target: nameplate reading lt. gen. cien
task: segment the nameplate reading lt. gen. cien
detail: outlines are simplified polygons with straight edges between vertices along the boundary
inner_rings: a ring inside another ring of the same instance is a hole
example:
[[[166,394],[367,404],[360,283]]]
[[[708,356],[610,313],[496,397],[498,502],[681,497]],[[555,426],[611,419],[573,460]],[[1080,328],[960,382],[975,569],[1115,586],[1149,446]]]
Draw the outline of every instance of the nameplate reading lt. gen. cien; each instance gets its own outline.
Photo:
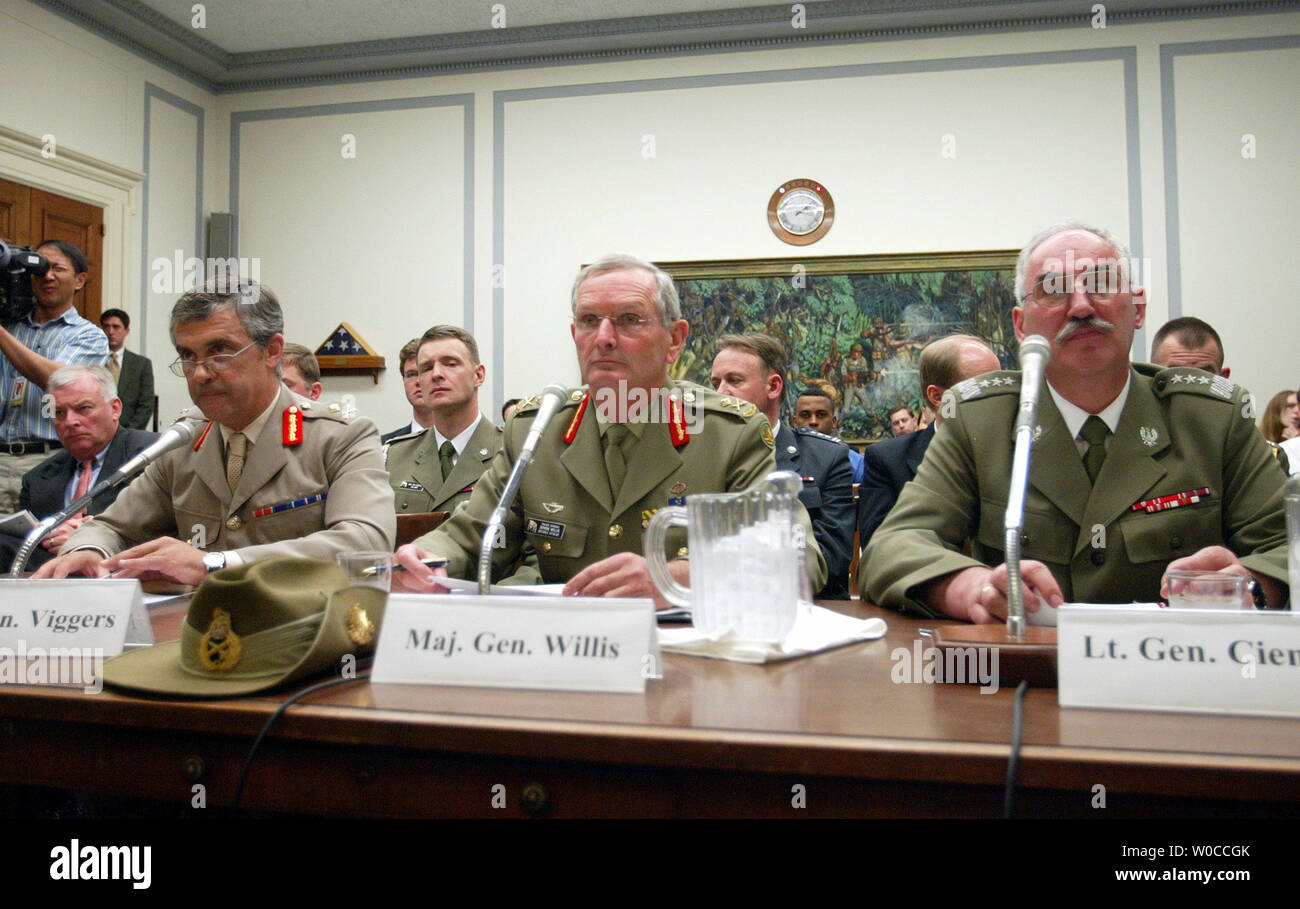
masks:
[[[0,580],[0,648],[75,648],[86,651],[101,650],[104,657],[118,656],[124,649],[153,643],[152,629],[144,606],[140,581],[132,579],[68,579],[56,580]]]
[[[1300,717],[1300,700],[1294,695],[1300,682],[1300,614],[1240,609],[1165,609],[1142,606],[1065,605],[1060,610],[1058,629],[1059,702],[1061,706]]]
[[[378,640],[371,683],[422,684],[643,693],[646,679],[662,676],[652,600],[646,599],[621,599],[520,596],[479,596],[391,594]]]

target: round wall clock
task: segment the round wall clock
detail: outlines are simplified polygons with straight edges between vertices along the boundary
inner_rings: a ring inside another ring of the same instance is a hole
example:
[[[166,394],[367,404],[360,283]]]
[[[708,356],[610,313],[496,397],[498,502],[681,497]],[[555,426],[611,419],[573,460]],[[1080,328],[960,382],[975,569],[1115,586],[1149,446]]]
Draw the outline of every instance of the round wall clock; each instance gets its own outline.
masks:
[[[774,191],[768,202],[767,213],[769,225],[778,238],[791,245],[808,245],[822,238],[830,230],[834,217],[834,202],[829,192],[817,181],[805,179],[796,179],[785,182]]]

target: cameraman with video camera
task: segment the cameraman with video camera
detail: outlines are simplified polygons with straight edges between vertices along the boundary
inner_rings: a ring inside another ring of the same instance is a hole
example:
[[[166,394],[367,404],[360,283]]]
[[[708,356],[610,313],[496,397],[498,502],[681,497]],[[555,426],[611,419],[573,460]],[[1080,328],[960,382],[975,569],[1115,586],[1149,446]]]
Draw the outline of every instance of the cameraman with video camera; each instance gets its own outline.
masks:
[[[65,364],[104,365],[108,355],[107,338],[99,327],[82,317],[73,306],[74,294],[84,286],[88,276],[87,260],[81,250],[66,240],[44,241],[34,252],[0,243],[0,378],[0,515],[16,509],[23,475],[61,447],[53,426],[52,411],[48,415],[42,405],[47,382],[52,372]]]

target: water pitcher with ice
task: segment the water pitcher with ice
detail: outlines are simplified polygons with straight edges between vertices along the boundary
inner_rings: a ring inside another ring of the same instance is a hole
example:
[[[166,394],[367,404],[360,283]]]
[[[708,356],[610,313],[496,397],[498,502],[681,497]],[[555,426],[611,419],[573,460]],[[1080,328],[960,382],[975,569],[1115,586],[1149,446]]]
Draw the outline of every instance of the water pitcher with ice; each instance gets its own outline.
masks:
[[[777,470],[749,489],[732,493],[688,495],[685,506],[662,507],[650,520],[645,541],[645,552],[651,576],[663,597],[674,604],[691,607],[695,627],[711,636],[731,629],[739,639],[772,642],[781,641],[794,623],[803,584],[805,538],[803,527],[795,524],[795,504],[803,483],[797,473]],[[666,535],[671,526],[687,527],[690,558],[690,588],[683,587],[669,573],[664,555]]]

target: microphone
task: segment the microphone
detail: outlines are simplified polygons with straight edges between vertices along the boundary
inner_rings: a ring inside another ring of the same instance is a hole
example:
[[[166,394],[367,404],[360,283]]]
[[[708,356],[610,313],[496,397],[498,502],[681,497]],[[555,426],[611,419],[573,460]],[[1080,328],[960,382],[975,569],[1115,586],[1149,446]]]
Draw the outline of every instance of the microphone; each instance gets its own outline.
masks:
[[[71,503],[59,513],[43,520],[27,534],[10,568],[10,578],[20,578],[35,548],[50,532],[87,506],[97,495],[118,485],[141,470],[164,453],[187,444],[197,436],[203,423],[190,420],[181,420],[171,426],[155,441],[126,462],[109,478],[100,480],[92,489]]]
[[[1017,431],[1023,425],[1032,427],[1042,383],[1043,374],[1050,357],[1050,345],[1042,335],[1031,335],[1024,339],[1020,347],[1019,357],[1022,373],[1019,412],[1016,425]]]
[[[1020,541],[1031,448],[1033,440],[1033,426],[1045,368],[1050,357],[1050,345],[1041,335],[1031,335],[1022,342],[1020,350],[1022,373],[1019,409],[1015,429],[1015,445],[1004,525],[1005,533],[1005,553],[1008,578],[1007,589],[1007,634],[1014,640],[1024,640],[1026,622],[1024,613],[1023,582],[1020,573]]]
[[[507,514],[518,492],[523,474],[531,462],[537,445],[546,426],[567,399],[568,389],[561,384],[552,383],[543,390],[540,404],[498,503],[492,514],[484,533],[480,553],[478,576],[480,594],[486,594],[490,586],[491,568],[491,549],[504,547],[504,525]]]

